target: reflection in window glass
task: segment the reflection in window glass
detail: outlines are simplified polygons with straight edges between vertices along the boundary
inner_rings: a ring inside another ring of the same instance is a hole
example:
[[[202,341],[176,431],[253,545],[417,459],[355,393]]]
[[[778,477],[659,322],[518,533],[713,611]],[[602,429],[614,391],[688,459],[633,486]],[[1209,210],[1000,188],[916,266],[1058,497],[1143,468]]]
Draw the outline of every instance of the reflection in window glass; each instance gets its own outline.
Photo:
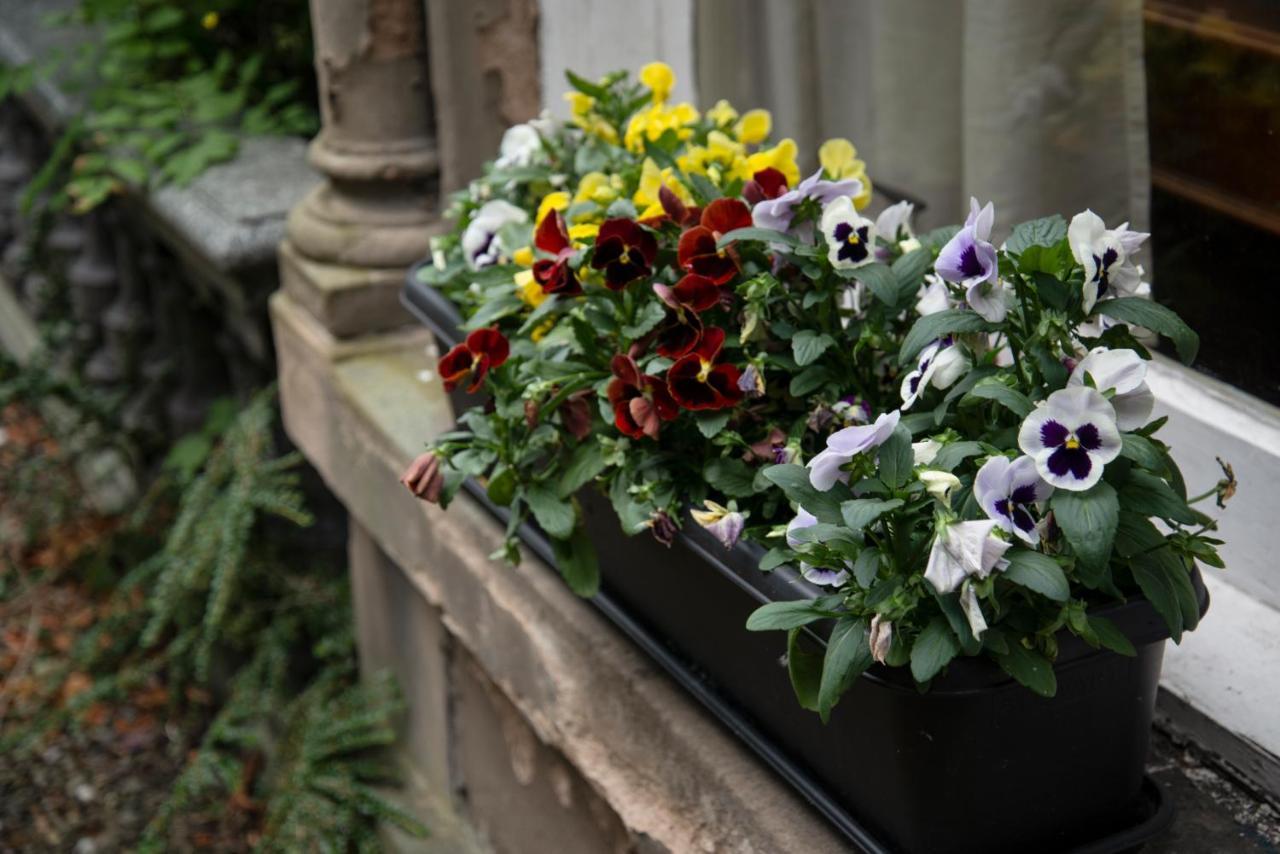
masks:
[[[1280,404],[1280,372],[1274,355],[1280,304],[1280,3],[1275,0],[1148,0],[1145,7],[1147,76],[1152,186],[1153,275],[1158,298],[1174,307],[1203,338],[1199,367],[1271,402]]]

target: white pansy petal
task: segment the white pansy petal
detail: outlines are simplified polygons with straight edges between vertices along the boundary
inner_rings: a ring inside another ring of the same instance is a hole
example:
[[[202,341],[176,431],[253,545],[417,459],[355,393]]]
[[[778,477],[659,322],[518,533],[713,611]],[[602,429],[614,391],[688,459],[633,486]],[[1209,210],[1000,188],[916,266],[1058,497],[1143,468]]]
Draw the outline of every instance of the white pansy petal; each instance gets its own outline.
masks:
[[[851,459],[851,455],[841,453],[828,449],[817,454],[808,464],[810,482],[814,489],[825,492],[831,489],[837,481],[847,481],[847,474],[840,468]]]
[[[913,465],[918,466],[927,465],[931,464],[942,447],[942,443],[933,439],[928,439],[912,444],[913,456]]]
[[[1078,263],[1085,264],[1086,256],[1091,261],[1091,246],[1105,234],[1105,225],[1102,219],[1090,210],[1087,209],[1073,217],[1068,227],[1068,242]]]
[[[803,509],[799,508],[795,516],[787,526],[786,531],[786,541],[789,547],[795,548],[801,542],[793,536],[795,531],[815,525],[818,520],[814,516]]]
[[[933,361],[932,374],[929,381],[932,386],[939,389],[945,389],[951,386],[965,374],[971,366],[971,362],[960,347],[953,345],[941,349]]]
[[[1112,399],[1112,404],[1116,414],[1117,427],[1122,431],[1131,431],[1143,426],[1149,421],[1155,404],[1155,398],[1149,387],[1144,382],[1138,389],[1122,395],[1118,395]]]
[[[972,584],[966,583],[961,590],[960,603],[964,612],[972,633],[974,637],[980,639],[988,627]]]
[[[835,570],[827,568],[820,568],[801,563],[801,573],[804,578],[811,583],[823,586],[839,586],[849,579],[849,573],[844,570]]]
[[[931,549],[924,577],[940,593],[950,593],[967,577],[963,567],[953,556],[946,546],[946,533],[937,533]]]
[[[1000,523],[1001,527],[1005,527],[1005,516],[999,511],[997,504],[1008,497],[1010,490],[1009,469],[1012,463],[1007,457],[995,456],[988,459],[979,470],[975,477],[973,485],[973,496],[988,517]],[[1010,529],[1013,523],[1008,522]]]

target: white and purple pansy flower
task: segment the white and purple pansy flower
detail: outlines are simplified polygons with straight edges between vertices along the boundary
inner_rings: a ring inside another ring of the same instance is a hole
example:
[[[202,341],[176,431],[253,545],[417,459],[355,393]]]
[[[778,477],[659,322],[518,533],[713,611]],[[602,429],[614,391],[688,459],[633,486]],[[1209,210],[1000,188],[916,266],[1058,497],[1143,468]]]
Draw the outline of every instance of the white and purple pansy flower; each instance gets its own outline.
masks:
[[[504,133],[500,143],[499,155],[494,164],[497,169],[529,166],[541,157],[544,152],[542,138],[537,129],[531,123],[521,123],[509,127]]]
[[[757,203],[752,210],[752,218],[755,226],[783,232],[790,231],[796,208],[806,200],[813,199],[823,206],[841,197],[850,198],[860,195],[863,190],[862,182],[856,179],[830,181],[822,178],[824,170],[820,169],[794,188],[772,199],[766,199]]]
[[[924,576],[939,593],[945,594],[953,591],[970,577],[981,579],[1006,568],[1009,564],[1002,556],[1012,544],[993,533],[998,524],[993,520],[954,521],[943,526],[935,535]]]
[[[744,529],[745,517],[742,513],[728,508],[713,501],[705,500],[705,509],[692,509],[690,512],[695,522],[710,533],[727,548],[731,548],[738,542]]]
[[[1083,267],[1085,275],[1083,298],[1083,307],[1086,313],[1091,312],[1098,299],[1134,295],[1141,286],[1142,268],[1127,263],[1129,258],[1138,251],[1149,234],[1129,230],[1127,221],[1115,229],[1107,229],[1103,220],[1089,209],[1074,216],[1068,228],[1068,241],[1074,257]]]
[[[875,262],[876,226],[872,221],[861,216],[856,210],[851,198],[843,196],[827,204],[823,210],[820,226],[828,247],[828,260],[835,269],[852,269]]]
[[[1094,349],[1077,364],[1068,380],[1068,387],[1084,386],[1086,374],[1092,380],[1093,386],[1102,392],[1114,392],[1110,402],[1116,414],[1117,425],[1122,432],[1132,430],[1147,424],[1154,406],[1154,396],[1146,382],[1147,362],[1133,350],[1127,349],[1110,350],[1100,346]]]
[[[923,349],[918,358],[916,368],[903,377],[900,389],[903,410],[909,409],[929,385],[941,390],[950,387],[971,367],[971,362],[961,347],[957,346],[952,337],[937,340]]]
[[[847,427],[832,434],[827,438],[826,449],[815,456],[808,464],[811,485],[816,489],[822,491],[830,490],[837,481],[846,482],[849,476],[841,468],[859,454],[877,448],[887,440],[897,426],[900,418],[900,412],[896,410],[881,415],[871,424]]]
[[[502,261],[504,253],[499,234],[506,225],[527,223],[529,217],[525,211],[504,200],[494,199],[481,206],[465,229],[461,239],[461,245],[467,265],[475,271]]]
[[[914,205],[910,202],[903,200],[886,208],[877,215],[875,222],[876,231],[882,239],[892,244],[898,242],[911,239],[914,235],[911,227],[910,220],[914,210]]]
[[[998,275],[997,249],[989,242],[994,220],[994,209],[991,203],[980,209],[976,198],[971,198],[971,211],[964,225],[940,251],[934,269],[942,278],[967,288],[976,283],[985,281],[995,283]]]
[[[839,586],[849,579],[849,573],[845,570],[838,570],[815,567],[801,561],[800,568],[802,576],[811,583],[823,586]],[[800,529],[811,527],[817,523],[818,519],[802,508],[798,508],[796,517],[786,526],[786,542],[792,549],[802,545],[802,541],[795,536],[794,532]]]
[[[998,323],[1004,320],[1015,300],[1014,290],[1001,279],[994,280],[982,280],[969,285],[966,290],[966,303],[978,314],[990,322]]]
[[[974,498],[990,519],[994,520],[1002,529],[1019,537],[1033,547],[1039,542],[1036,517],[1033,513],[1035,505],[1048,499],[1054,488],[1040,476],[1034,458],[1025,455],[1013,461],[1001,455],[989,458],[976,475],[973,486]]]
[[[919,315],[925,316],[954,308],[959,304],[952,298],[948,284],[935,274],[926,274],[920,289],[917,293],[915,308]]]
[[[1054,392],[1025,418],[1019,430],[1018,441],[1020,448],[1034,459],[1039,476],[1055,487],[1075,491],[1087,490],[1096,484],[1102,475],[1104,466],[1119,455],[1122,443],[1114,409],[1109,401],[1097,390],[1082,385],[1068,387]]]

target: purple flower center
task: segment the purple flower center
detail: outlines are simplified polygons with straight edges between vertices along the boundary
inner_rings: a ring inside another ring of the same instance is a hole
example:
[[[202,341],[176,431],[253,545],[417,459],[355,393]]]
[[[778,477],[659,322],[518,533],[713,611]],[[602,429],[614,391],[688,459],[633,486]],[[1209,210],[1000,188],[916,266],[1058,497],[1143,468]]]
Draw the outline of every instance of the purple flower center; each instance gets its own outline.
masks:
[[[965,278],[969,278],[981,276],[986,272],[977,254],[977,247],[975,243],[971,243],[962,250],[960,255],[958,267]]]
[[[840,260],[856,262],[864,260],[869,255],[868,240],[868,226],[863,226],[855,229],[852,224],[843,222],[837,224],[833,231],[833,237],[841,245],[836,255]]]
[[[1093,258],[1096,269],[1093,279],[1097,284],[1097,296],[1102,297],[1109,288],[1109,269],[1118,259],[1118,254],[1114,248],[1107,248],[1101,257],[1094,254]]]
[[[1095,425],[1087,423],[1077,428],[1074,434],[1065,425],[1051,420],[1045,422],[1041,428],[1041,440],[1046,448],[1056,448],[1047,461],[1048,468],[1056,476],[1063,477],[1069,473],[1078,480],[1087,479],[1093,465],[1088,452],[1098,449],[1102,445],[1099,432]]]
[[[1032,485],[1025,485],[1015,488],[1011,495],[994,503],[995,509],[1020,529],[1026,532],[1031,532],[1035,527],[1035,521],[1028,508],[1036,499],[1036,488]]]

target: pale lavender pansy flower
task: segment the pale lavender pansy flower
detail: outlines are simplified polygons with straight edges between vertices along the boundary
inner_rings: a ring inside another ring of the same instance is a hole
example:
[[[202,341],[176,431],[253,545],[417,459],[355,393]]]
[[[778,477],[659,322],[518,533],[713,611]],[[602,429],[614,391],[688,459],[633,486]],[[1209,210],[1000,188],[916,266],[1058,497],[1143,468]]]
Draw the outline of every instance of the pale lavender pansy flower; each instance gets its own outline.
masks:
[[[845,482],[848,478],[847,473],[842,471],[842,467],[859,454],[877,448],[887,440],[897,426],[900,418],[900,412],[896,410],[881,415],[871,424],[847,427],[832,434],[827,438],[826,449],[815,456],[808,464],[811,485],[816,489],[822,491],[830,490],[837,481]]]
[[[711,500],[705,500],[705,509],[689,511],[695,522],[709,532],[728,549],[733,547],[741,537],[746,519],[742,513],[725,507]]]
[[[976,475],[973,486],[974,498],[990,519],[994,520],[1002,529],[1017,536],[1033,547],[1039,542],[1036,519],[1032,512],[1035,504],[1048,500],[1054,489],[1038,473],[1035,460],[1029,456],[1023,456],[1013,461],[1001,455],[989,458]]]
[[[800,567],[801,573],[804,578],[812,583],[823,586],[839,586],[849,579],[849,573],[845,570],[838,570],[815,567],[801,561]],[[786,531],[786,542],[791,548],[795,548],[804,542],[795,536],[795,531],[815,525],[818,520],[814,516],[803,509],[799,508],[795,517],[788,525]]]
[[[954,339],[947,337],[934,342],[922,350],[917,360],[916,368],[903,377],[900,389],[903,410],[909,409],[918,399],[925,389],[931,385],[939,389],[945,389],[952,385],[971,367],[971,363],[961,347],[955,346]]]
[[[991,203],[980,209],[976,198],[971,198],[971,211],[964,225],[940,251],[934,269],[944,279],[967,287],[981,281],[995,282],[998,274],[997,250],[989,241],[994,219],[994,209]]]
[[[1117,425],[1122,432],[1132,430],[1147,424],[1154,406],[1154,396],[1145,380],[1148,364],[1135,351],[1128,349],[1109,350],[1103,346],[1090,351],[1075,367],[1068,380],[1068,387],[1085,385],[1085,375],[1092,378],[1093,386],[1102,392],[1115,391],[1110,401],[1115,411]]]
[[[860,280],[848,284],[839,292],[838,299],[839,308],[842,310],[839,318],[842,328],[847,328],[853,317],[861,317],[863,313],[863,304],[866,297],[866,285]]]
[[[805,179],[796,187],[772,199],[766,199],[756,204],[751,212],[754,226],[784,232],[790,231],[796,208],[806,200],[812,199],[823,205],[842,197],[851,198],[860,194],[864,187],[858,179],[831,181],[822,178],[824,170],[820,169],[811,176]]]
[[[1114,408],[1100,392],[1086,386],[1071,386],[1054,392],[1025,418],[1019,430],[1018,441],[1020,448],[1034,459],[1039,475],[1054,487],[1081,492],[1090,488],[1101,478],[1104,466],[1119,455],[1122,445]]]
[[[835,269],[853,269],[875,262],[876,229],[875,224],[858,213],[851,198],[843,195],[824,206],[821,218],[820,227],[828,248],[828,260]]]
[[[494,164],[497,169],[529,166],[541,157],[543,150],[542,138],[537,129],[530,123],[521,123],[509,127],[504,133],[500,143],[499,155]]]
[[[510,224],[521,224],[528,221],[528,213],[505,200],[495,199],[485,203],[475,214],[461,236],[461,245],[467,265],[475,271],[496,263],[503,257],[503,249],[499,235],[500,230]]]
[[[880,237],[889,243],[893,243],[912,238],[913,234],[910,222],[914,209],[914,204],[904,200],[896,203],[886,208],[877,215],[875,222],[875,230]]]
[[[1009,564],[1002,556],[1012,544],[994,534],[997,524],[994,520],[956,521],[945,525],[935,535],[924,577],[941,594],[952,592],[970,577],[981,579],[996,571],[1005,569]]]
[[[1103,220],[1089,209],[1074,216],[1068,228],[1068,241],[1074,257],[1084,268],[1085,276],[1083,296],[1083,307],[1086,313],[1090,313],[1099,299],[1134,295],[1141,285],[1142,268],[1127,263],[1129,258],[1138,251],[1150,234],[1129,230],[1127,221],[1115,229],[1107,229]]]
[[[926,316],[956,307],[957,303],[953,300],[947,283],[934,274],[927,274],[918,293],[915,308],[919,315]]]
[[[1004,320],[1015,299],[1014,290],[1004,281],[998,279],[994,281],[982,280],[969,285],[966,290],[966,302],[978,314],[988,321],[998,323]]]

